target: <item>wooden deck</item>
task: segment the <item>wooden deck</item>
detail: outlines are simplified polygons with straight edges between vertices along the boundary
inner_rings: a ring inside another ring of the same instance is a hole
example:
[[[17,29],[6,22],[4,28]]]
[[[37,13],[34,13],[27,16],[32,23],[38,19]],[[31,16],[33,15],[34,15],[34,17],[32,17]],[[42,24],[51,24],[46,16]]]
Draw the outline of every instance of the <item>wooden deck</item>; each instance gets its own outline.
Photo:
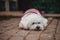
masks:
[[[60,40],[60,19],[58,18],[48,18],[49,22],[46,30],[42,31],[37,31],[23,30],[18,28],[18,23],[19,25],[20,18],[9,18],[11,19],[0,20],[0,40]]]

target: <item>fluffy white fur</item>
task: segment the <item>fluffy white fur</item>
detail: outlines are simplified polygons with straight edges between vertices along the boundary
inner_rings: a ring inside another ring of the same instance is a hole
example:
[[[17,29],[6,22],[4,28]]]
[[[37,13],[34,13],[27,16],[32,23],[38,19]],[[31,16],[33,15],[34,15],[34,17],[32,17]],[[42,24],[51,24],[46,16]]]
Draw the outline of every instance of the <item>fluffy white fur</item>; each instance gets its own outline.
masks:
[[[44,30],[46,28],[48,20],[42,16],[41,15],[39,11],[35,9],[30,9],[28,10],[24,13],[25,15],[21,19],[19,24],[19,28],[30,29],[30,30],[39,29],[39,30]],[[34,13],[35,11],[36,13]],[[31,12],[32,11],[32,12]],[[37,13],[37,14],[36,14]]]

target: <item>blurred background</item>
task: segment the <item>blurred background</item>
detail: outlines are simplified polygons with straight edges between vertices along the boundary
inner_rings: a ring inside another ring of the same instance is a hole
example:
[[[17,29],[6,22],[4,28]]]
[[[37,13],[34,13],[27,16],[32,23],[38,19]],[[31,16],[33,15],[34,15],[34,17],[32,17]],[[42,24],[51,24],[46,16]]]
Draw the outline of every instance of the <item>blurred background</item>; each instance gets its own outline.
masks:
[[[0,0],[0,11],[25,11],[30,8],[37,8],[45,12],[46,13],[55,13],[59,14],[60,12],[60,0]]]

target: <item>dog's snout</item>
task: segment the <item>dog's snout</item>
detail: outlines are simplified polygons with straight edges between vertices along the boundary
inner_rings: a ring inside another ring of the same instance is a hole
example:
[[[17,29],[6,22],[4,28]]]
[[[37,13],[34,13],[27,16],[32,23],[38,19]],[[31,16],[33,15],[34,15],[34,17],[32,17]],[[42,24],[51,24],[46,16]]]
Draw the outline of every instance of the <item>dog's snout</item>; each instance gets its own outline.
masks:
[[[41,28],[39,27],[38,25],[36,28],[37,30]]]

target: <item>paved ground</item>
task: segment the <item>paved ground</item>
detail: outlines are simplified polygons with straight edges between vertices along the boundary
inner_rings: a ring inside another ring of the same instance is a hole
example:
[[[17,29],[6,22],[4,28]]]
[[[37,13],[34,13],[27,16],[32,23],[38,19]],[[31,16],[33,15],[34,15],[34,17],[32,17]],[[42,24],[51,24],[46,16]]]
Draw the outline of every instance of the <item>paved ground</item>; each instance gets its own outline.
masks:
[[[42,31],[37,31],[23,30],[18,28],[18,23],[19,25],[20,18],[9,18],[11,19],[7,19],[3,20],[5,19],[0,20],[0,40],[60,40],[60,19],[58,18],[48,18],[49,22],[46,30]]]

